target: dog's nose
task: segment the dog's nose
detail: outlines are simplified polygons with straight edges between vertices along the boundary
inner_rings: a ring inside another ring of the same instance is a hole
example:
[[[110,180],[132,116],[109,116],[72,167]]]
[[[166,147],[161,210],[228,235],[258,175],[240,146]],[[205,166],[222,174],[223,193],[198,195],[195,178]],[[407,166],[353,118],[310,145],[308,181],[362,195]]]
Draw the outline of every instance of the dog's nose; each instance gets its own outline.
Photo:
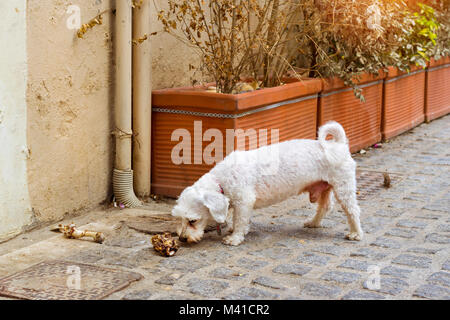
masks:
[[[185,237],[179,236],[179,240],[182,242],[187,242],[187,238]]]

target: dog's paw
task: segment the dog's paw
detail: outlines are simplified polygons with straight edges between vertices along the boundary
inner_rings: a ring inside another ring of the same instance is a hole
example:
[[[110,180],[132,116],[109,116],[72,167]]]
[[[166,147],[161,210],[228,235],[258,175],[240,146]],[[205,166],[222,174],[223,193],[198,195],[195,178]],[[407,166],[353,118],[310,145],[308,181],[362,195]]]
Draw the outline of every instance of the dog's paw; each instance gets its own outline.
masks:
[[[224,244],[233,246],[237,246],[243,242],[244,238],[243,236],[231,235],[224,237],[222,241]]]
[[[345,236],[346,238],[347,239],[353,241],[361,241],[363,237],[363,234],[361,233],[356,232],[352,232],[350,233]]]
[[[320,223],[318,223],[313,220],[309,221],[308,221],[304,223],[304,227],[309,228],[319,228],[321,227]]]

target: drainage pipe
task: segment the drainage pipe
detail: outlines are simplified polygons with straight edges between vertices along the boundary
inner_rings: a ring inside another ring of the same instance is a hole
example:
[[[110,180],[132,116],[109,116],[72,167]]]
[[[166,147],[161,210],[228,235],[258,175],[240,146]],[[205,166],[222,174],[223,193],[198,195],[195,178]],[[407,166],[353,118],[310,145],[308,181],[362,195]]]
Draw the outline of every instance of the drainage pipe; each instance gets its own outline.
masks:
[[[115,100],[115,136],[116,144],[115,167],[113,173],[113,191],[117,202],[124,204],[127,207],[133,207],[140,206],[141,203],[134,194],[133,185],[132,156],[132,50],[132,0],[121,0],[116,2],[116,62],[115,71],[116,77]]]
[[[136,43],[133,47],[133,133],[133,158],[134,186],[136,193],[139,197],[146,197],[150,196],[151,180],[151,92],[152,88],[151,81],[151,71],[152,67],[151,63],[150,30],[151,25],[150,6],[150,0],[143,0],[140,5],[133,10],[133,39],[143,39],[146,35],[148,39],[140,43]]]

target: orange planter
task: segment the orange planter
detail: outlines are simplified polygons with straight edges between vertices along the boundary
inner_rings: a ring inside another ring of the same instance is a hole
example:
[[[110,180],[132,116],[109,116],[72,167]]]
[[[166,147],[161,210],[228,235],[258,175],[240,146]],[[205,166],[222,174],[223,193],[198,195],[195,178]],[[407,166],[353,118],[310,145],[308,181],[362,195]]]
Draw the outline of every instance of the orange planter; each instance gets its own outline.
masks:
[[[450,57],[446,57],[436,61],[432,59],[426,74],[426,88],[425,111],[425,119],[427,122],[450,113]]]
[[[372,76],[365,74],[359,82],[359,86],[363,89],[363,94],[366,102],[362,103],[354,94],[352,88],[346,87],[342,81],[338,79],[323,79],[324,88],[319,100],[319,126],[330,120],[334,120],[340,123],[345,129],[350,145],[350,151],[355,152],[361,149],[372,145],[381,140],[380,124],[381,118],[383,79],[384,73],[377,77]]]
[[[404,73],[393,67],[389,67],[389,71],[384,83],[383,115],[382,116],[382,136],[384,140],[400,134],[418,125],[424,121],[425,87],[425,69],[413,66],[410,73]]]
[[[204,87],[193,87],[159,90],[153,91],[152,104],[153,109],[152,120],[152,193],[175,197],[179,195],[184,188],[192,184],[216,164],[205,161],[205,155],[214,155],[219,160],[236,148],[237,139],[232,130],[243,129],[241,130],[255,129],[245,132],[249,133],[256,132],[257,141],[256,145],[249,142],[249,138],[245,139],[245,144],[247,149],[263,145],[265,140],[270,144],[277,137],[271,135],[271,129],[279,129],[279,141],[297,138],[316,139],[318,94],[322,88],[322,81],[315,79],[310,79],[300,82],[295,82],[277,87],[264,89],[236,95],[206,92]],[[218,138],[205,137],[205,132],[217,134],[223,137],[222,142],[218,141],[216,145],[222,145],[222,154],[210,151],[209,145]],[[181,142],[191,145],[192,151],[186,154],[177,152]],[[185,141],[184,137],[189,137],[190,141]],[[180,153],[184,160],[180,163]],[[173,152],[176,158],[174,162]]]

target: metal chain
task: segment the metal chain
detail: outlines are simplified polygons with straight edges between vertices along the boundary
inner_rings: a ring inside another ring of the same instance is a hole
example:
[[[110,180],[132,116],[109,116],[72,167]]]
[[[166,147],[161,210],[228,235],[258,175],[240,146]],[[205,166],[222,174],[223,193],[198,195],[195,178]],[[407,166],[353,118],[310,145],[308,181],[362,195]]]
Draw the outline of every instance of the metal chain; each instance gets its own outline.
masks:
[[[229,114],[211,113],[207,113],[191,111],[182,110],[170,109],[161,108],[157,107],[159,108],[152,108],[152,111],[155,112],[167,113],[176,114],[186,115],[199,116],[207,117],[220,118],[236,118],[241,115]]]
[[[251,110],[237,114],[210,113],[206,113],[194,111],[190,111],[174,109],[168,109],[175,107],[173,106],[167,107],[167,109],[163,107],[156,107],[152,108],[153,113],[154,112],[168,113],[175,114],[188,115],[205,117],[218,118],[235,119],[239,118],[255,113],[268,110],[282,106],[290,104],[317,98],[318,94],[307,96],[290,100],[284,101],[277,103],[269,105],[256,109]]]

